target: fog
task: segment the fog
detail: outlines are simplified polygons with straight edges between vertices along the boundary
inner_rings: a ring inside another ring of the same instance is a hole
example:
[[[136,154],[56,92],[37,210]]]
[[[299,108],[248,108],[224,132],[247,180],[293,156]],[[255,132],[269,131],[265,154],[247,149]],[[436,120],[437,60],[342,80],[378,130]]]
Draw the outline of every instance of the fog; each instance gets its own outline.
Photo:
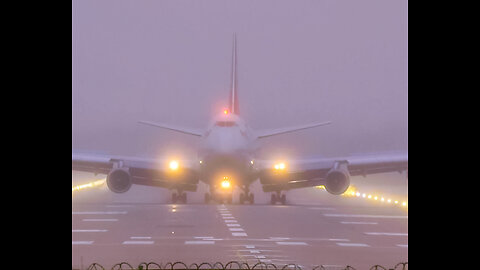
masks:
[[[218,113],[228,102],[233,32],[237,35],[238,77],[238,93],[240,114],[253,129],[288,127],[318,121],[333,121],[331,125],[265,139],[263,155],[285,154],[296,157],[336,156],[360,153],[406,151],[408,147],[408,92],[407,1],[319,1],[252,0],[233,1],[112,1],[74,0],[72,6],[72,149],[84,151],[155,158],[173,150],[196,159],[197,138],[137,124],[137,120],[149,120],[196,128],[204,128],[214,113]]]

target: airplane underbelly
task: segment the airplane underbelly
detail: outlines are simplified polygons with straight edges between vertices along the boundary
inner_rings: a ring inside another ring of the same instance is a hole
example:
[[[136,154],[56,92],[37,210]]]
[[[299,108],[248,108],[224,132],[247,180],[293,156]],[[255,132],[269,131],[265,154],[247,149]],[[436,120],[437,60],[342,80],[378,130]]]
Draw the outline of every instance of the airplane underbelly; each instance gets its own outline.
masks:
[[[250,179],[250,175],[251,169],[249,165],[248,157],[235,155],[236,156],[228,155],[224,155],[218,154],[216,155],[211,155],[202,159],[201,172],[201,180],[211,185],[215,185],[220,183],[227,177],[231,181],[233,185],[242,185],[248,183]]]

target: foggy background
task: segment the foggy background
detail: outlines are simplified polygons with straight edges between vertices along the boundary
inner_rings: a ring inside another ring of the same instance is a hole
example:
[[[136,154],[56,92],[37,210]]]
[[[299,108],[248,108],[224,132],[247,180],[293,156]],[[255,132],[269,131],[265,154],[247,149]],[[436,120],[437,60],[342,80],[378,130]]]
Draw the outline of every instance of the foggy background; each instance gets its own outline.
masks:
[[[408,92],[407,1],[336,1],[310,0],[293,1],[277,0],[141,1],[112,1],[72,0],[72,150],[145,157],[160,157],[173,151],[195,160],[198,138],[138,124],[137,120],[149,120],[189,127],[204,128],[213,115],[227,105],[229,96],[233,32],[237,34],[238,85],[240,114],[253,129],[279,128],[321,121],[333,121],[329,126],[263,139],[263,158],[279,154],[301,158],[315,156],[337,156],[360,153],[408,151]],[[397,174],[367,177],[372,181],[406,184],[405,176]],[[77,181],[102,177],[72,172],[72,185]],[[162,189],[134,186],[127,194],[140,190],[157,194]]]

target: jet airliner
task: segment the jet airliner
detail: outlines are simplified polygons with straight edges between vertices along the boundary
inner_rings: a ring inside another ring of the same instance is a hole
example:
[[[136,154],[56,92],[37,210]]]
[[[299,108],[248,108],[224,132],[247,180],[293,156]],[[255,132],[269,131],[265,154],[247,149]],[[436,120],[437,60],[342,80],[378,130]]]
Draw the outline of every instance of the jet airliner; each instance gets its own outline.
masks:
[[[107,175],[106,182],[109,189],[117,194],[127,192],[133,184],[167,188],[172,191],[172,203],[180,202],[187,203],[187,192],[195,192],[200,181],[208,185],[210,191],[205,194],[205,204],[211,201],[232,202],[233,188],[242,189],[238,200],[242,204],[246,202],[254,204],[254,194],[249,190],[252,183],[259,179],[264,192],[271,192],[271,204],[286,204],[286,190],[317,186],[323,186],[330,194],[341,195],[349,188],[351,176],[391,172],[402,172],[408,170],[408,154],[369,154],[344,157],[281,161],[256,159],[259,142],[269,137],[330,124],[329,121],[271,130],[251,130],[240,116],[237,89],[237,53],[236,39],[234,35],[232,58],[231,88],[228,108],[218,113],[205,130],[199,130],[148,121],[139,121],[139,123],[186,134],[197,137],[201,140],[197,158],[188,160],[163,160],[133,157],[100,155],[101,154],[84,154],[72,151],[72,170]]]

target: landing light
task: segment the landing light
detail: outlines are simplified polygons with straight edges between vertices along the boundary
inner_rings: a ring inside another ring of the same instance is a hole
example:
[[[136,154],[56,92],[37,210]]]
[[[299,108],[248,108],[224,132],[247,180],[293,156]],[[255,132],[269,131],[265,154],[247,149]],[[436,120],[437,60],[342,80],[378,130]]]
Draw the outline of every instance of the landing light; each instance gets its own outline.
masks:
[[[228,113],[230,112],[226,109],[224,109],[223,113],[226,115],[230,114]]]
[[[274,169],[277,170],[284,170],[286,167],[285,163],[281,162],[283,163],[278,163],[274,165]]]
[[[224,179],[221,183],[221,187],[227,189],[228,187],[229,189],[231,185],[229,179],[228,181],[228,177],[224,177]]]
[[[177,170],[179,168],[179,164],[178,161],[174,160],[169,163],[169,168],[172,170]]]

